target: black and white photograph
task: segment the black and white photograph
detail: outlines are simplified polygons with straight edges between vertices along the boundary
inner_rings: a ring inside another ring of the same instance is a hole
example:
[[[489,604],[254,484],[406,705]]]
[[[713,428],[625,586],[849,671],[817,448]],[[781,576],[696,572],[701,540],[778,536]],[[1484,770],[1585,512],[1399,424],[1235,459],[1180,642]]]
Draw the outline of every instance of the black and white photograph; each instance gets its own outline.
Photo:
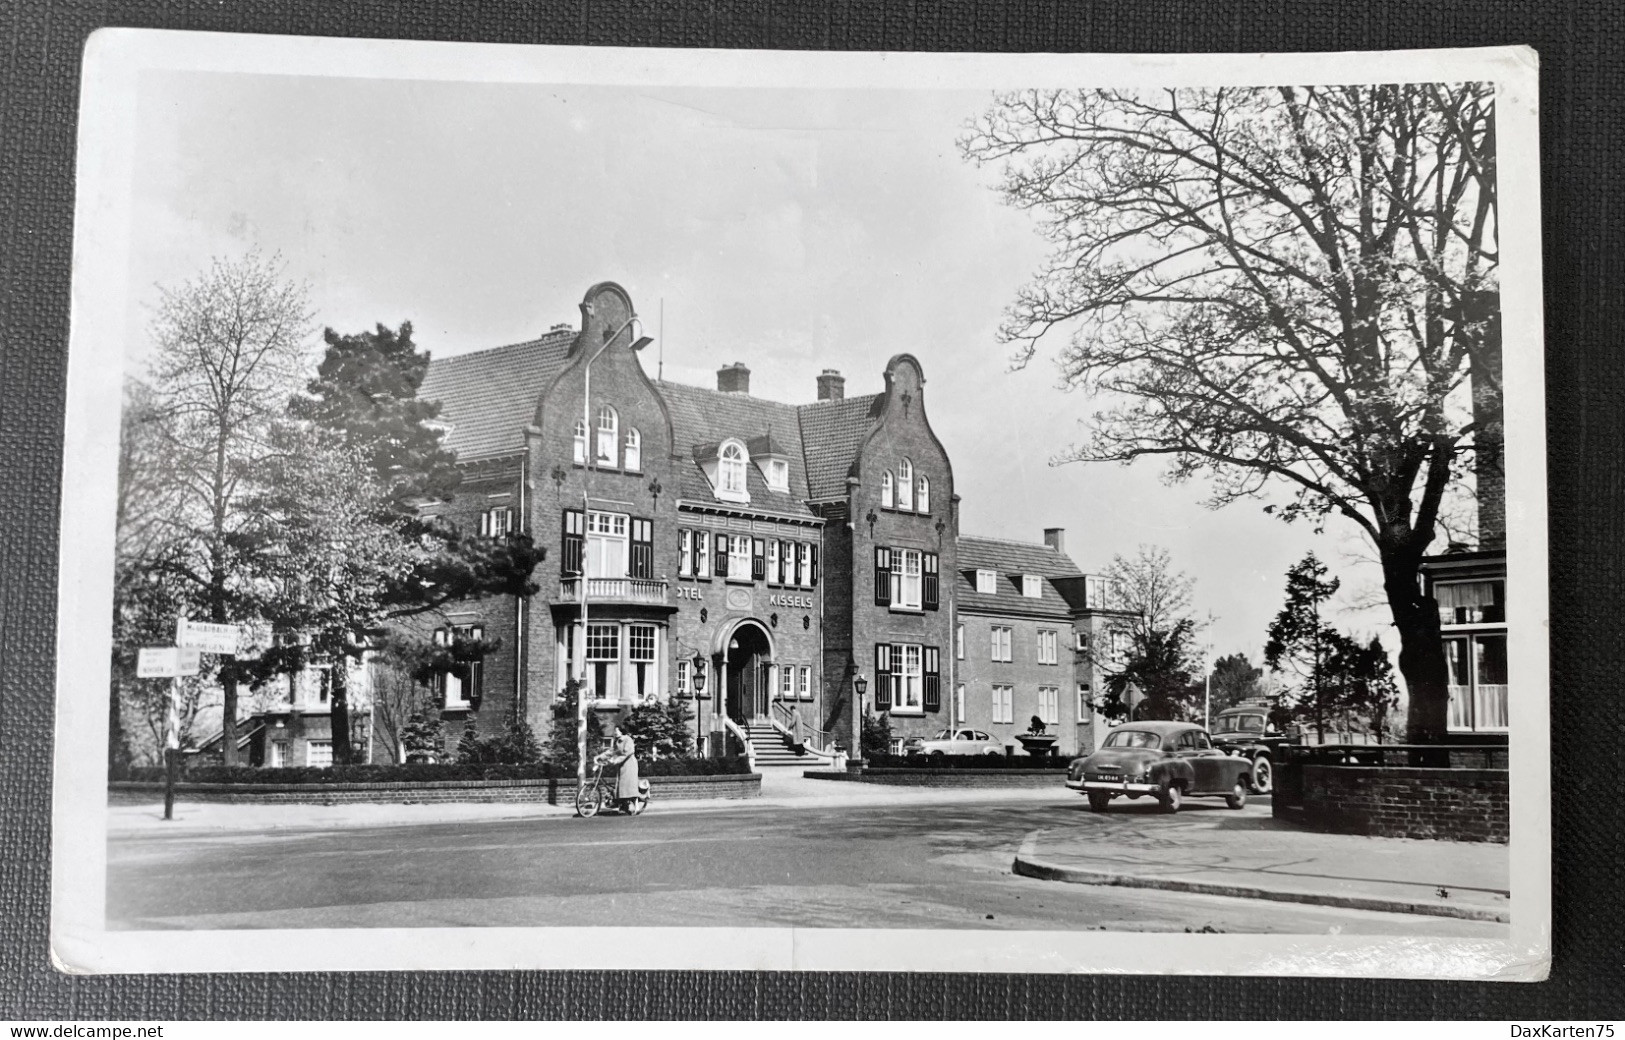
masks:
[[[1546,522],[1535,54],[1525,49],[1240,56],[825,54],[499,46],[103,30],[90,39],[81,104],[61,559],[52,940],[60,967],[93,973],[515,967],[1157,972],[1544,979],[1550,943]]]

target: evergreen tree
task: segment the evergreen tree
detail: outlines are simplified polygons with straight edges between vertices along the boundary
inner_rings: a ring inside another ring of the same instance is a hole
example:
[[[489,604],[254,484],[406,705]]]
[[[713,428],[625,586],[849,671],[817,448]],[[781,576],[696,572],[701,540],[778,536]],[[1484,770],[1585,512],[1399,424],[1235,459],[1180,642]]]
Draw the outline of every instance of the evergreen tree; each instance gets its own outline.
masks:
[[[1263,670],[1253,666],[1243,652],[1222,656],[1215,661],[1210,678],[1210,706],[1214,715],[1228,708],[1247,701],[1261,699],[1264,693],[1261,683]]]
[[[1288,688],[1294,713],[1313,722],[1318,738],[1323,740],[1327,721],[1345,708],[1345,685],[1333,680],[1332,658],[1346,648],[1347,639],[1322,619],[1322,607],[1340,589],[1340,582],[1312,552],[1287,571],[1286,602],[1270,626],[1265,651],[1266,662],[1272,670],[1296,675],[1298,681]]]

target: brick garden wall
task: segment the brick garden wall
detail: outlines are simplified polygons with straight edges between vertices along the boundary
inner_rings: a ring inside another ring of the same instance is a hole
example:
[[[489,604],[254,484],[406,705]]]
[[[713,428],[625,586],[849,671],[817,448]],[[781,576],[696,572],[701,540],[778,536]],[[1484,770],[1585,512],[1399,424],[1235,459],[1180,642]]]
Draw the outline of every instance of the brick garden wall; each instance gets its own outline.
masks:
[[[414,783],[251,785],[247,784],[176,784],[177,801],[246,804],[342,804],[365,803],[408,804],[460,802],[471,803],[524,803],[571,804],[575,791],[574,780],[498,780],[490,781],[449,781]],[[652,800],[759,798],[761,791],[760,773],[722,776],[649,777]],[[163,799],[163,783],[113,782],[108,785],[110,805],[149,804]]]
[[[807,770],[804,775],[816,779],[937,788],[1047,788],[1064,789],[1064,772],[1060,770],[992,770],[984,769],[957,771],[950,770],[866,769],[861,771]]]
[[[1317,830],[1380,836],[1507,843],[1509,834],[1508,773],[1505,769],[1454,769],[1291,765],[1287,768],[1301,772],[1301,801],[1296,777],[1281,787],[1294,797],[1276,797],[1274,815]]]

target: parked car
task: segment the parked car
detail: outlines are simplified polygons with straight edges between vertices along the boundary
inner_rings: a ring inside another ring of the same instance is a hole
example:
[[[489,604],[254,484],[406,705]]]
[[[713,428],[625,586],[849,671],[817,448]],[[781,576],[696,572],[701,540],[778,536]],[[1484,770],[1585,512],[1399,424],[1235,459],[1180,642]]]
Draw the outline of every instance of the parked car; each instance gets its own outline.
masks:
[[[1270,793],[1273,785],[1273,767],[1283,745],[1296,742],[1293,737],[1278,730],[1269,722],[1267,706],[1244,704],[1220,712],[1213,723],[1212,741],[1221,751],[1248,759],[1252,764],[1250,784],[1255,793]]]
[[[916,736],[905,739],[902,743],[902,752],[908,756],[923,756],[939,759],[949,755],[979,755],[1004,756],[1005,750],[1003,745],[985,732],[969,729],[946,729],[928,738]]]
[[[1214,746],[1207,731],[1199,725],[1179,722],[1131,722],[1113,728],[1100,748],[1090,755],[1073,760],[1067,773],[1066,786],[1087,796],[1091,810],[1103,813],[1115,797],[1156,797],[1165,812],[1177,812],[1186,796],[1221,796],[1232,810],[1246,806],[1253,762],[1243,757],[1230,756]]]

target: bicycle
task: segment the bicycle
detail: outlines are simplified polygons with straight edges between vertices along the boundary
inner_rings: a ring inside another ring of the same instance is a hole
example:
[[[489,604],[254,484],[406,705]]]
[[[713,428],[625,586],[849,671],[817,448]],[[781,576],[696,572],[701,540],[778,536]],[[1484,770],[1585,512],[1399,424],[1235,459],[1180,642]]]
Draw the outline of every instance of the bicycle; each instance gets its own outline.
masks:
[[[631,798],[618,798],[613,794],[614,780],[606,784],[604,778],[604,762],[596,760],[593,774],[578,790],[575,803],[577,814],[584,818],[594,817],[601,811],[617,808],[630,817],[640,815],[646,808],[649,800],[650,786],[648,779],[639,779],[638,794]]]

